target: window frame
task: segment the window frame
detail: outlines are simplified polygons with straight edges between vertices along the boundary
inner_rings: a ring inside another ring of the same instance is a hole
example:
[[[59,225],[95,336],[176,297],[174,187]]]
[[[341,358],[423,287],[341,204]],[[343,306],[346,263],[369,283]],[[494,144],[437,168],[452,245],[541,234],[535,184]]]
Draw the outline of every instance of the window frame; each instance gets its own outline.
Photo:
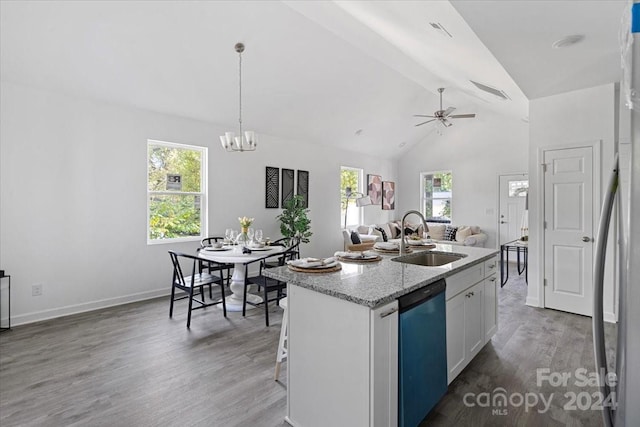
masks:
[[[200,241],[208,235],[208,147],[148,139],[146,147],[146,235],[147,245],[154,245],[172,243]],[[149,189],[149,150],[151,146],[162,146],[171,148],[186,149],[200,152],[200,192],[166,191],[153,191]],[[160,195],[191,195],[200,196],[200,235],[174,238],[160,239],[150,239],[150,199],[153,194]]]
[[[450,200],[450,208],[451,214],[448,222],[442,221],[438,221],[438,223],[449,224],[453,224],[453,170],[439,170],[437,171],[429,171],[420,173],[420,206],[421,212],[425,217],[428,222],[434,222],[434,216],[426,217],[426,202],[436,200]],[[451,174],[451,185],[450,196],[447,198],[435,198],[433,197],[429,198],[425,197],[425,176],[430,175],[432,176],[438,174]]]
[[[343,170],[349,170],[356,171],[358,175],[358,189],[352,189],[353,192],[358,192],[364,194],[363,190],[364,188],[364,170],[365,169],[351,166],[340,166],[340,185],[339,189],[340,193],[340,229],[343,229],[344,225],[345,214],[342,208],[342,181],[341,179]],[[357,224],[349,224],[347,221],[347,228],[357,226],[363,224],[364,216],[363,208],[358,208],[357,214],[358,214]],[[349,206],[351,206],[352,201],[355,208],[355,197],[348,200],[350,202]]]

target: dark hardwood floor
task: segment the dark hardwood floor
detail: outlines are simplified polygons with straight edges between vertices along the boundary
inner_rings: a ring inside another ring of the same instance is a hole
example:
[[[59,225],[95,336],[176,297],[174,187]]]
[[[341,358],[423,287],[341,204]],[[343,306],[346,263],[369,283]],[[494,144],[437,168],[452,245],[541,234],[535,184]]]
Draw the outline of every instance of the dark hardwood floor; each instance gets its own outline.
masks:
[[[270,312],[272,326],[266,329],[262,310],[254,310],[244,319],[240,313],[230,313],[226,320],[217,307],[194,311],[191,329],[186,329],[186,302],[178,302],[173,319],[168,318],[168,297],[17,327],[0,335],[0,426],[285,426],[283,419],[286,406],[286,362],[281,373],[281,382],[272,381],[282,311],[273,305]],[[524,305],[526,291],[525,282],[514,275],[500,293],[500,328],[493,340],[449,387],[449,391],[422,425],[432,426],[552,426],[556,425],[587,426],[602,425],[596,411],[563,411],[565,391],[595,391],[575,387],[557,388],[536,386],[536,368],[550,367],[551,371],[572,372],[580,366],[592,370],[593,362],[590,319],[561,312],[531,308]],[[535,409],[507,407],[508,415],[492,415],[491,408],[464,406],[464,393],[490,392],[501,386],[508,392],[555,394],[549,411],[540,415]],[[612,336],[615,327],[608,329]]]

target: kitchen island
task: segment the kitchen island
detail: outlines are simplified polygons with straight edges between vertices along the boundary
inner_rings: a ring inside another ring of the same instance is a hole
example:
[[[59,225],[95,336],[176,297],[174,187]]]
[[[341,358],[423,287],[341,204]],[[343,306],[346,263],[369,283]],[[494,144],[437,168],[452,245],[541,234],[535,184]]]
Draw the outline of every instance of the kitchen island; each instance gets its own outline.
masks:
[[[381,262],[364,264],[342,263],[342,271],[325,274],[311,274],[294,272],[285,267],[269,270],[264,274],[288,283],[288,385],[286,422],[301,427],[335,425],[364,426],[395,426],[398,422],[398,298],[444,278],[447,282],[446,292],[447,306],[447,364],[449,384],[495,333],[497,325],[495,258],[496,250],[438,244],[432,251],[465,255],[461,259],[439,267],[428,267],[392,261],[397,256],[384,256]]]

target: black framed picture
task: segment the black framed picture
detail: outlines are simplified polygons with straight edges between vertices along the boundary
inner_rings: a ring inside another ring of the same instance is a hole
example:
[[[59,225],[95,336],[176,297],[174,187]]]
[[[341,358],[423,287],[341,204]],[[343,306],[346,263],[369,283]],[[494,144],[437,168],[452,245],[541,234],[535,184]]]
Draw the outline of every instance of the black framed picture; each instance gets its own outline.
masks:
[[[309,171],[297,170],[297,195],[303,196],[303,207],[308,209],[309,203]]]
[[[280,180],[279,173],[279,168],[266,166],[265,185],[265,208],[279,208],[279,184]]]
[[[293,198],[294,194],[294,170],[288,169],[283,168],[281,173],[282,179],[281,177],[282,185],[281,204],[284,208],[284,204],[289,200]]]

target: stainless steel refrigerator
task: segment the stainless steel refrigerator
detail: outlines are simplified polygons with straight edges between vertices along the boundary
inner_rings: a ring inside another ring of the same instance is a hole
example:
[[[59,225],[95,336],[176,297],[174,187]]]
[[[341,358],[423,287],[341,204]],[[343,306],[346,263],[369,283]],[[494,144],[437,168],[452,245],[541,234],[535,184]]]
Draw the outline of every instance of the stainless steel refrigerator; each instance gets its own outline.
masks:
[[[608,372],[605,348],[603,314],[603,284],[605,263],[619,262],[618,336],[616,354],[616,370],[617,382],[609,387],[605,381],[601,385],[601,391],[605,397],[612,396],[614,404],[603,409],[603,420],[606,427],[638,426],[640,422],[640,0],[631,1],[621,31],[621,47],[623,62],[623,77],[621,85],[621,96],[630,112],[630,143],[619,147],[605,196],[596,244],[596,262],[594,274],[594,311],[593,320],[594,346],[597,372]],[[610,220],[614,205],[618,214],[618,259],[605,253]]]

